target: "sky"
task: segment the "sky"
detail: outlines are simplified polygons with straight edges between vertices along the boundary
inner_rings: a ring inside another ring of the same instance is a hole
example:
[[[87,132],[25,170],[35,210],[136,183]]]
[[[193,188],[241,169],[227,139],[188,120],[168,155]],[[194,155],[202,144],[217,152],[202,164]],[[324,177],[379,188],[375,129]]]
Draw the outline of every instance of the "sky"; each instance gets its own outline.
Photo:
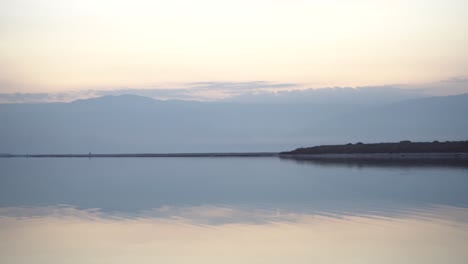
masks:
[[[117,0],[6,0],[0,2],[0,93],[57,93],[95,89],[141,89],[152,88],[171,89],[190,88],[200,83],[249,83],[262,82],[274,85],[308,88],[379,86],[400,84],[412,86],[468,77],[468,24],[466,18],[468,1],[462,0],[358,0],[354,1],[336,0],[325,1],[281,0],[238,0],[234,1],[214,0],[129,1]],[[445,94],[442,86],[438,94]]]

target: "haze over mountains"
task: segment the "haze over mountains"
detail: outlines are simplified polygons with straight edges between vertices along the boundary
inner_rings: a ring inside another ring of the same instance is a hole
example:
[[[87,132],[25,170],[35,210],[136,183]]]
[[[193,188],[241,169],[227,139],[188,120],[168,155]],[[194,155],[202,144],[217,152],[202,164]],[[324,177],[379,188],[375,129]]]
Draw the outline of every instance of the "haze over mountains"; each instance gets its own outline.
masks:
[[[340,92],[330,92],[315,101],[285,100],[264,97],[264,102],[232,101],[204,102],[171,100],[162,101],[135,95],[107,96],[65,103],[13,104],[0,104],[0,153],[24,154],[29,153],[117,153],[214,152],[279,151],[288,150],[303,146],[311,146],[325,144],[341,144],[351,142],[388,142],[408,139],[413,141],[452,140],[466,140],[468,136],[468,94],[440,97],[423,97],[409,94],[403,95],[366,97],[369,93],[359,95]],[[296,94],[286,94],[292,98],[301,98]]]

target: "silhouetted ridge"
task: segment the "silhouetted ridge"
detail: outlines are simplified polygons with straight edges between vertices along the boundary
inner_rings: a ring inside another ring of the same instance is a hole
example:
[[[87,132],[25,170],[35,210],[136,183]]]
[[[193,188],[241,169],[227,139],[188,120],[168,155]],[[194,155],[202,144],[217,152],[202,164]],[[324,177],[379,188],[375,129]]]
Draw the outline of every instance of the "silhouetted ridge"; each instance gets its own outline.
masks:
[[[366,144],[362,143],[341,145],[325,145],[305,148],[301,148],[288,152],[283,152],[280,154],[366,154],[389,153],[468,153],[468,141],[464,141],[440,142],[436,141],[432,142],[420,142],[402,141],[398,143],[380,143]]]
[[[338,144],[342,142],[397,142],[403,138],[409,138],[415,141],[423,142],[435,139],[455,141],[467,139],[468,131],[467,115],[468,111],[468,96],[463,95],[452,97],[428,98],[389,104],[364,105],[332,104],[281,104],[169,101],[156,100],[139,96],[124,95],[122,96],[108,96],[66,103],[20,104],[0,104],[0,152],[8,153],[180,153],[189,151],[198,153],[223,152],[275,152],[279,150],[293,150],[305,142],[313,146],[324,144]]]

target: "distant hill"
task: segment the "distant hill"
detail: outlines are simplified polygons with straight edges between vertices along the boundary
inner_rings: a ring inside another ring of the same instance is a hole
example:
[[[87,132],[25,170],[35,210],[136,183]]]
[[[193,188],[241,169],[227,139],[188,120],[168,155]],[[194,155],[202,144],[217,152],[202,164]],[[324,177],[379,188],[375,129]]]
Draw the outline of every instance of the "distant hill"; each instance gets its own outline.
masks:
[[[336,144],[345,144],[349,142],[392,142],[408,139],[415,141],[452,140],[465,140],[468,133],[468,94],[454,96],[422,98],[389,103],[369,104],[333,103],[291,103],[285,104],[177,101],[161,101],[135,95],[111,96],[76,101],[69,103],[17,104],[0,104],[0,153],[32,154],[37,153],[89,153],[206,152],[258,152],[277,151],[313,145]]]

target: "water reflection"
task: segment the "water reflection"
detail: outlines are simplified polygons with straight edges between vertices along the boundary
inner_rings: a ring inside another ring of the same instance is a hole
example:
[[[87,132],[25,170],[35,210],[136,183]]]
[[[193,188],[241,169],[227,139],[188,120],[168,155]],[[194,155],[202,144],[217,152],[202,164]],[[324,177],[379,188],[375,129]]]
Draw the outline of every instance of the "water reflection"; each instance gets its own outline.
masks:
[[[468,159],[460,158],[456,159],[450,158],[409,158],[405,159],[393,158],[280,158],[284,161],[290,161],[299,164],[304,164],[326,166],[335,167],[339,166],[352,167],[368,167],[391,168],[416,168],[420,167],[435,168],[439,167],[468,169]]]
[[[280,263],[464,263],[468,257],[468,170],[463,166],[446,164],[424,165],[386,163],[319,161],[294,161],[275,158],[195,158],[167,159],[0,159],[0,263]]]
[[[433,207],[429,215],[414,213],[398,218],[349,216],[339,218],[296,213],[278,214],[273,212],[208,206],[195,208],[159,208],[145,217],[129,218],[108,215],[98,210],[81,210],[67,207],[27,208],[5,208],[0,211],[0,255],[3,263],[187,263],[383,263],[464,263],[468,257],[468,213],[465,209],[450,207]],[[215,219],[237,219],[236,221],[220,222]]]
[[[388,167],[370,166],[352,167],[339,165],[335,166],[307,162],[300,165],[295,162],[272,158],[203,158],[169,159],[0,159],[0,167],[2,171],[0,179],[0,207],[16,207],[20,206],[39,207],[64,204],[83,209],[97,208],[106,212],[123,212],[132,214],[165,206],[185,206],[218,205],[290,208],[298,211],[305,210],[309,213],[313,211],[336,214],[360,214],[368,212],[385,216],[405,209],[437,205],[468,207],[468,169],[459,167]]]

